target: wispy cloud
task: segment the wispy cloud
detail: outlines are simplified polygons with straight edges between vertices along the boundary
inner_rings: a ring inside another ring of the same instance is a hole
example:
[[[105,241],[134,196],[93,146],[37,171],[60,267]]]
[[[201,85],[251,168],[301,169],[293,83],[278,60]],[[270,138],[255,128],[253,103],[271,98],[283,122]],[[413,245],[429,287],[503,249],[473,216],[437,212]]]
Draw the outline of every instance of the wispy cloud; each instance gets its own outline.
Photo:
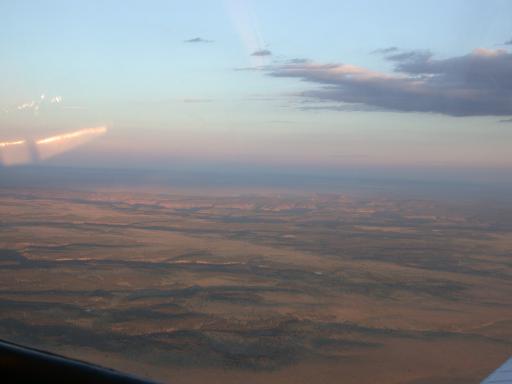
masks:
[[[185,103],[209,103],[213,101],[213,99],[203,98],[186,98],[181,100]]]
[[[391,46],[391,47],[377,49],[371,52],[373,54],[388,54],[399,51],[399,48],[395,46]]]
[[[379,109],[408,112],[430,112],[456,116],[481,116],[485,115],[506,116],[512,115],[512,55],[509,51],[499,49],[495,50],[479,48],[468,54],[437,60],[430,51],[399,51],[391,50],[385,53],[385,58],[394,64],[394,71],[390,73],[378,72],[354,65],[341,63],[322,64],[311,61],[260,66],[252,69],[265,71],[269,76],[294,78],[320,85],[319,89],[304,91],[300,96],[317,100],[352,104],[356,106],[365,105]]]
[[[214,40],[210,40],[199,37],[188,39],[183,41],[186,43],[212,43],[213,41]]]
[[[17,106],[16,109],[18,110],[33,109],[34,111],[38,111],[40,103],[35,101],[29,101],[31,102],[26,102]]]
[[[385,55],[385,59],[394,62],[398,63],[402,62],[423,61],[429,61],[433,57],[433,53],[428,50],[410,50],[412,51],[395,52]],[[400,71],[399,67],[395,68]]]
[[[42,107],[46,105],[56,104],[60,104],[63,100],[62,96],[54,96],[48,99],[45,94],[41,94],[39,99],[24,102],[18,105],[11,109],[7,108],[3,110],[5,113],[9,113],[13,111],[13,110],[18,111],[31,111],[37,115]]]
[[[304,58],[294,58],[286,61],[287,64],[304,64],[310,62],[311,62],[311,60]]]
[[[261,56],[259,57],[266,56],[271,56],[272,54],[273,53],[269,50],[265,49],[260,49],[262,50],[257,50],[252,53],[251,56]]]
[[[50,101],[51,104],[58,104],[62,102],[62,97],[60,96],[55,96],[51,98]]]

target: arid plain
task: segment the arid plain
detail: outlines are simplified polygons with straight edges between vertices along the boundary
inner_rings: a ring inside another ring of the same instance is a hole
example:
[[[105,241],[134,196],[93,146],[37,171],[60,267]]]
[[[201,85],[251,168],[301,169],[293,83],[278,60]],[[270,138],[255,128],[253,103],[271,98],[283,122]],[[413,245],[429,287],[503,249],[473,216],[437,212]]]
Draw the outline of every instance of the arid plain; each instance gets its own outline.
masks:
[[[287,193],[230,194],[108,191],[92,192],[44,189],[6,188],[0,190],[0,337],[170,383],[387,383],[420,384],[477,383],[512,354],[512,207],[503,204],[421,199],[366,198],[339,194]]]

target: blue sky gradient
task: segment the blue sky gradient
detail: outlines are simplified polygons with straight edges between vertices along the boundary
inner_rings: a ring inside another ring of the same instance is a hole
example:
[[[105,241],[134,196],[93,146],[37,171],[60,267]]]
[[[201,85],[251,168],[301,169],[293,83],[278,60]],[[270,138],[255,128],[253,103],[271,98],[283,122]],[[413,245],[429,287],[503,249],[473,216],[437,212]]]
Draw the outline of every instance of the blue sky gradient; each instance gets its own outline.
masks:
[[[247,164],[265,167],[285,166],[290,168],[372,166],[400,167],[407,166],[505,168],[512,166],[511,144],[512,88],[507,81],[512,45],[503,44],[512,38],[512,1],[478,1],[256,1],[220,1],[6,1],[0,3],[0,133],[0,141],[32,140],[91,127],[107,125],[108,133],[43,161],[48,164],[105,167],[117,166],[163,168],[174,162]],[[405,76],[408,84],[417,77],[425,78],[430,91],[444,95],[478,91],[485,95],[468,106],[452,100],[455,109],[433,107],[431,112],[399,104],[409,97],[401,91],[393,108],[386,106],[391,94],[383,76],[391,76],[392,83]],[[427,72],[399,72],[398,67],[434,66],[439,76],[429,83]],[[455,73],[478,65],[478,81],[466,90],[466,73]],[[395,60],[375,51],[396,46],[395,53],[411,55],[408,59]],[[318,79],[320,66],[331,66]],[[431,52],[425,60],[417,52]],[[252,55],[259,50],[269,54]],[[456,78],[459,89],[451,85]],[[363,79],[356,78],[363,69]],[[308,59],[301,64],[295,59]],[[499,103],[501,109],[490,108]]]

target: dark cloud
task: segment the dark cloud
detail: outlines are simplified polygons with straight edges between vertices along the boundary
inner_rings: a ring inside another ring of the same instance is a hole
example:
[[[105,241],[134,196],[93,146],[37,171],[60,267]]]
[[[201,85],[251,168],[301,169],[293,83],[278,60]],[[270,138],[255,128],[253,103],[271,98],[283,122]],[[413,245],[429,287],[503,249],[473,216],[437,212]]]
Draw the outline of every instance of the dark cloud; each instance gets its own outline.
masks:
[[[209,103],[213,101],[213,99],[201,98],[188,98],[181,100],[185,103]]]
[[[378,111],[379,109],[375,107],[369,106],[362,104],[355,103],[351,104],[342,104],[332,105],[325,103],[325,105],[303,105],[298,108],[303,111],[333,111],[352,112],[357,111],[359,112]]]
[[[512,118],[507,118],[509,119],[504,119],[498,121],[501,123],[512,123]]]
[[[200,37],[194,37],[196,38],[187,39],[189,40],[184,40],[185,43],[211,43],[214,41],[210,40],[204,39]]]
[[[327,101],[370,106],[380,109],[409,112],[430,112],[456,116],[481,116],[485,115],[506,116],[512,115],[512,54],[505,50],[476,49],[471,54],[436,60],[429,51],[408,51],[395,53],[384,57],[394,64],[394,73],[382,73],[347,64],[320,64],[309,61],[259,67],[271,76],[295,78],[321,85],[318,89],[303,92],[303,96],[321,101]]]
[[[252,53],[251,56],[271,56],[272,54],[271,50],[263,49],[262,50],[258,50]]]
[[[386,55],[385,58],[390,61],[397,62],[409,62],[424,61],[428,60],[434,55],[429,51],[406,51],[397,53],[390,55]]]
[[[288,65],[289,64],[304,64],[310,62],[310,60],[309,59],[301,58],[295,58],[287,60]]]
[[[373,54],[382,54],[386,55],[391,53],[396,52],[400,49],[397,48],[399,47],[393,46],[385,48],[377,49],[371,52]]]
[[[509,40],[504,43],[506,45],[512,45],[512,39]]]

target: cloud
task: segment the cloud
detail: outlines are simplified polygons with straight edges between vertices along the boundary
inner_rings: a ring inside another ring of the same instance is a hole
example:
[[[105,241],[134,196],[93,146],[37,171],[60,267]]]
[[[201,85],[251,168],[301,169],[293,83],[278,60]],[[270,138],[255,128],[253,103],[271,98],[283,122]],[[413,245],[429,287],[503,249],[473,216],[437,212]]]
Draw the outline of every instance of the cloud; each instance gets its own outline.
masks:
[[[186,98],[181,100],[185,103],[209,103],[213,101],[213,99],[203,98]]]
[[[186,43],[211,43],[214,41],[210,40],[209,40],[199,37],[188,39],[183,41]]]
[[[309,59],[301,58],[293,58],[293,59],[286,60],[288,64],[303,64],[311,62]]]
[[[320,101],[326,101],[370,106],[379,109],[407,112],[429,112],[457,116],[508,116],[512,115],[512,53],[500,49],[494,50],[479,48],[468,54],[436,60],[430,51],[393,51],[384,57],[394,65],[394,71],[390,73],[378,72],[354,65],[339,63],[324,64],[311,61],[296,62],[258,67],[272,77],[297,78],[322,87],[302,92],[302,96]]]
[[[19,105],[15,108],[18,110],[31,109],[38,110],[39,108],[39,103],[35,101],[31,101]]]
[[[501,123],[512,123],[512,118],[507,118],[509,119],[504,119],[498,121]]]
[[[42,106],[50,104],[60,104],[63,100],[62,96],[55,96],[48,99],[45,94],[41,94],[40,99],[36,100],[25,102],[16,106],[15,109],[19,111],[29,110],[33,111],[33,113],[37,115]],[[4,112],[8,113],[11,111],[7,108]]]
[[[385,56],[385,60],[386,59],[393,62],[413,62],[426,61],[430,59],[433,55],[430,51],[423,51],[416,50],[412,51],[408,51],[391,54]]]
[[[504,43],[506,45],[512,45],[512,39],[509,40]]]
[[[257,56],[261,57],[266,56],[271,56],[272,54],[273,53],[269,50],[265,49],[259,49],[261,50],[257,50],[252,53],[251,56]]]
[[[385,48],[377,49],[371,52],[373,54],[383,54],[385,55],[390,53],[395,52],[399,50],[399,48],[395,46]]]
[[[305,111],[338,111],[349,112],[357,111],[361,112],[374,111],[378,110],[378,108],[357,103],[351,104],[338,104],[334,105],[332,104],[326,103],[322,105],[304,105],[299,107],[300,110]]]
[[[55,96],[50,99],[50,103],[53,104],[58,104],[62,102],[62,97],[60,96]]]

